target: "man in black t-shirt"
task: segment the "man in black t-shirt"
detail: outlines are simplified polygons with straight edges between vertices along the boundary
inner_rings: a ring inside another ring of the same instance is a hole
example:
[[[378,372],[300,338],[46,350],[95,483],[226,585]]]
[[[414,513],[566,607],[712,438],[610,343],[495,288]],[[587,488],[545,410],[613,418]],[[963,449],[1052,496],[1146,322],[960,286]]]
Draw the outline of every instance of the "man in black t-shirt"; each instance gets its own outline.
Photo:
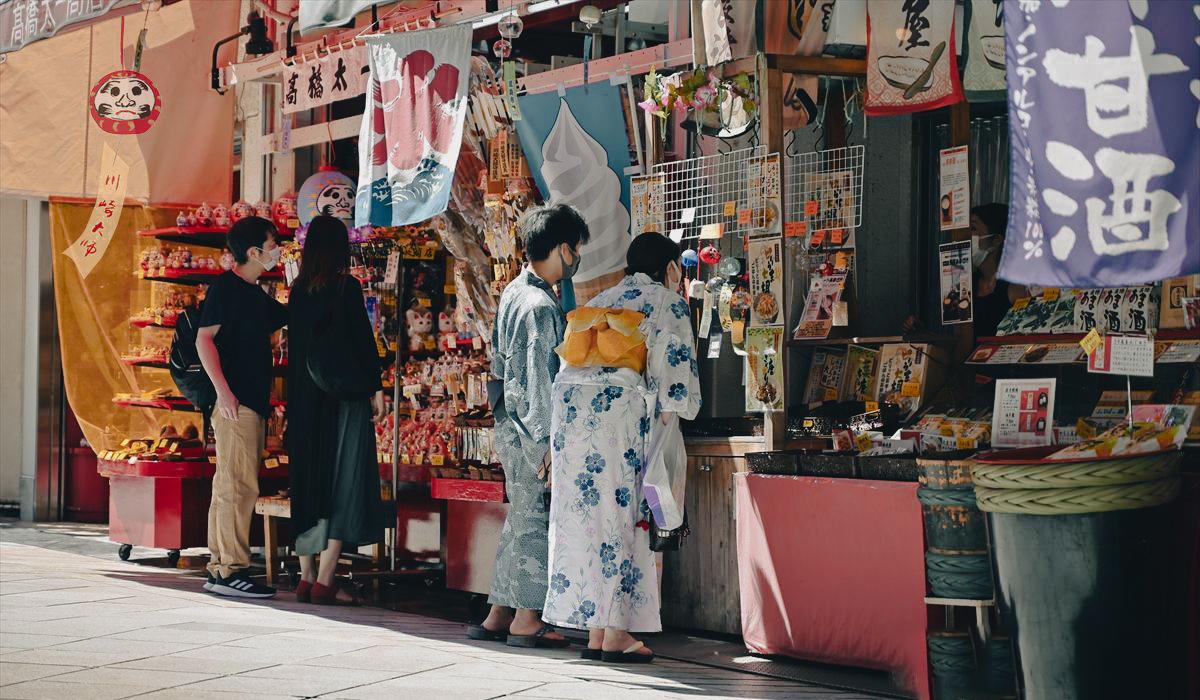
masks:
[[[216,441],[217,461],[208,516],[209,579],[204,588],[219,595],[256,598],[273,597],[276,589],[253,582],[247,574],[250,561],[249,528],[258,494],[258,470],[265,437],[265,422],[270,412],[270,394],[273,371],[271,336],[287,322],[286,308],[270,297],[258,284],[259,277],[279,264],[274,224],[260,217],[246,217],[233,224],[226,243],[236,262],[234,269],[221,275],[208,287],[195,342],[201,363],[213,383],[217,397],[212,420]]]

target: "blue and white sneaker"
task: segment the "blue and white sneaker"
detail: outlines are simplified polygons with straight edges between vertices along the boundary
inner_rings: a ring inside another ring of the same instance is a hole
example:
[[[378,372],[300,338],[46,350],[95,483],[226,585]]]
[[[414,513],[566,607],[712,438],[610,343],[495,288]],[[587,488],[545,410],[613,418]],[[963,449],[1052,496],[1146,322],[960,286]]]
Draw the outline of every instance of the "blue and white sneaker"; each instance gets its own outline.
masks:
[[[203,589],[208,592],[211,592],[216,582],[216,578],[213,574],[209,574],[205,584],[203,584]]]
[[[232,597],[259,598],[270,598],[276,596],[276,589],[256,583],[244,572],[238,572],[227,578],[218,576],[211,589],[212,593],[223,596]]]

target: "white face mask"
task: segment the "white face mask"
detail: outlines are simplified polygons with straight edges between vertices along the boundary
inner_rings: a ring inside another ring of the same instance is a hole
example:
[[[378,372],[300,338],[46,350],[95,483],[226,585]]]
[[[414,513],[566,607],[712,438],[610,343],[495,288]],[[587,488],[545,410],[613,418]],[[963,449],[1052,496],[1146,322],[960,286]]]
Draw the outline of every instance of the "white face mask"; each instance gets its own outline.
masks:
[[[261,254],[266,256],[266,262],[260,259],[256,261],[262,266],[265,271],[271,271],[276,267],[280,259],[281,251],[279,248],[275,248],[269,251],[259,248]]]
[[[993,237],[989,236],[976,235],[972,237],[972,267],[979,267],[989,255],[990,251],[984,247],[984,241]]]

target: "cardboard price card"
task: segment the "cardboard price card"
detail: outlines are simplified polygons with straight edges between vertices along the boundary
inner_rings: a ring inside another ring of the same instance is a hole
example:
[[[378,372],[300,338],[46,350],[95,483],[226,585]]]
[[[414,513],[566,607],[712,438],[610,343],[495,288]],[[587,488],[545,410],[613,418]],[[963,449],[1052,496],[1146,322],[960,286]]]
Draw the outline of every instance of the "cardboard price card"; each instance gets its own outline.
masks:
[[[1052,443],[1054,405],[1056,380],[1052,378],[1042,379],[998,379],[996,383],[992,420],[992,447],[1024,447],[1048,445]]]
[[[1138,336],[1104,336],[1103,341],[1088,356],[1088,372],[1099,373],[1150,377],[1154,376],[1154,344],[1149,338]]]

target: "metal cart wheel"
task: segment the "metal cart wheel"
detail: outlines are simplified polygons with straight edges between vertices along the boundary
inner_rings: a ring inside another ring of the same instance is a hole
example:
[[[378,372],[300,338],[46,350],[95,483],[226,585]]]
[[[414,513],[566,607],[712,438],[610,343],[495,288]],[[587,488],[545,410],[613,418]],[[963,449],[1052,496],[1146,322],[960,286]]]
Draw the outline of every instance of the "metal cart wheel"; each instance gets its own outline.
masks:
[[[169,565],[173,568],[177,567],[179,561],[181,556],[180,550],[176,549],[172,549],[167,551],[167,557]]]
[[[119,546],[118,554],[119,558],[123,561],[128,561],[130,557],[132,550],[133,546],[129,544],[123,544]]]

